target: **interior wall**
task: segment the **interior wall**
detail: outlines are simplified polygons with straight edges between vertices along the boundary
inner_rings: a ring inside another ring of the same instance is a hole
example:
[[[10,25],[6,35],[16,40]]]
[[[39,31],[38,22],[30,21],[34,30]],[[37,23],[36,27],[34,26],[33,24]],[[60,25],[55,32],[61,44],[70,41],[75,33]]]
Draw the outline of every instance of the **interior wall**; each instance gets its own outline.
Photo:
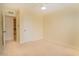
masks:
[[[42,14],[39,14],[33,11],[32,9],[33,8],[29,6],[32,6],[33,4],[30,5],[26,4],[4,4],[4,6],[3,4],[4,8],[13,8],[11,9],[19,10],[20,14],[19,12],[19,17],[20,25],[19,23],[20,29],[20,41],[21,43],[26,42],[37,40],[43,39],[43,21]],[[27,5],[28,5],[29,8],[27,8]]]
[[[20,39],[24,39],[23,42],[25,42],[37,40],[43,39],[43,22],[42,15],[39,15],[31,11],[29,12],[30,11],[26,11],[26,9],[21,12],[20,13],[22,18],[21,19],[23,20],[20,20],[20,25],[21,23],[20,27],[21,31],[19,32],[23,35],[19,36],[22,38]]]
[[[58,43],[61,45],[63,44],[69,47],[72,47],[79,48],[79,42],[78,44],[79,40],[79,35],[78,37],[79,33],[79,9],[77,8],[71,8],[73,7],[69,8],[65,7],[67,8],[62,9],[62,10],[50,13],[44,16],[44,27],[45,25],[44,30],[45,30],[44,33],[44,39],[45,39],[51,42]]]

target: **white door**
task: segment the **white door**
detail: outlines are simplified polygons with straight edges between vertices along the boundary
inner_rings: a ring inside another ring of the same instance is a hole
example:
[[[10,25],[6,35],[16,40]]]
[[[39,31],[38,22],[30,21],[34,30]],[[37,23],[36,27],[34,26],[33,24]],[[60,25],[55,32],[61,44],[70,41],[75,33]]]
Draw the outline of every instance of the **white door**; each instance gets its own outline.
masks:
[[[9,16],[5,16],[5,31],[4,35],[5,39],[4,37],[5,42],[7,40],[13,40],[13,17]]]

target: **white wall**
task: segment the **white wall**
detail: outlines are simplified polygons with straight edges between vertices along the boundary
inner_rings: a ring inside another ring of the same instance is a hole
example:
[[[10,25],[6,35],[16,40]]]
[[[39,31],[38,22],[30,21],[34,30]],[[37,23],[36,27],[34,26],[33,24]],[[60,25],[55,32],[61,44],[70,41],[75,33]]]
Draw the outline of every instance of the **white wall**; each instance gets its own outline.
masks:
[[[78,12],[79,9],[77,8],[72,8],[74,7],[68,8],[67,7],[63,9],[55,12],[50,13],[44,16],[45,17],[44,20],[44,27],[45,25],[44,30],[45,30],[44,33],[44,39],[45,39],[51,42],[58,43],[60,45],[64,44],[65,45],[71,47],[79,48],[79,42],[78,44],[79,40],[79,35],[78,37],[79,33],[79,10]]]
[[[43,39],[43,20],[42,15],[39,15],[31,11],[29,12],[30,11],[26,11],[26,9],[21,12],[20,13],[22,18],[20,19],[23,19],[19,22],[21,22],[20,25],[21,23],[20,27],[21,31],[19,32],[23,35],[20,36],[22,40],[23,39],[25,40],[22,42],[25,42],[37,40]]]

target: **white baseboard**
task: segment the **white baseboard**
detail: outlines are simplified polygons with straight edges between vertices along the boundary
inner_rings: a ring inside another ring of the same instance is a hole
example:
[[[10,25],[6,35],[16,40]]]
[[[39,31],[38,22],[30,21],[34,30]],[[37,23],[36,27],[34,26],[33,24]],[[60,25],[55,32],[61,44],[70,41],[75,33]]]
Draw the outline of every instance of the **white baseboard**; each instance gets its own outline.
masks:
[[[43,39],[33,39],[35,40],[30,40],[26,41],[28,40],[20,41],[21,44],[31,42],[41,40]]]

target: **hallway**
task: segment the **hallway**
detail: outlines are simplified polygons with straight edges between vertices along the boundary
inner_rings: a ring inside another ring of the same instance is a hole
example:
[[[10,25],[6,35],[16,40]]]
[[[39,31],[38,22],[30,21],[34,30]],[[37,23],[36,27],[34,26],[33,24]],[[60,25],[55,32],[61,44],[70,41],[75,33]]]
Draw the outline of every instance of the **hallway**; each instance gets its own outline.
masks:
[[[9,41],[7,42],[5,48],[1,51],[4,52],[0,55],[11,56],[16,56],[14,55],[19,56],[47,56],[45,55],[50,56],[72,56],[79,55],[79,51],[74,49],[63,46],[58,45],[52,42],[44,40],[38,40],[38,41],[27,43],[21,44],[21,45],[17,43],[14,41]]]

